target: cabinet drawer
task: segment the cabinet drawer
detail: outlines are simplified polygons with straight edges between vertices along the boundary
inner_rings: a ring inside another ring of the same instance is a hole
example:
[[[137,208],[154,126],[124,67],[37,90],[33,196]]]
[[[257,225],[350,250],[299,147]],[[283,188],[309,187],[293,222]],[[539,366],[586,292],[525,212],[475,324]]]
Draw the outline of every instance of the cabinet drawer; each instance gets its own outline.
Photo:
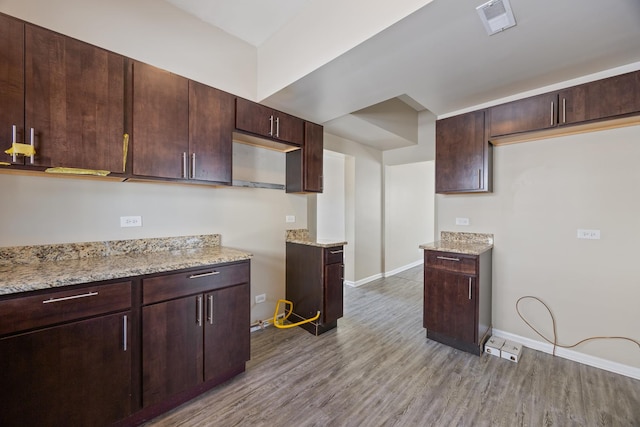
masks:
[[[3,319],[0,323],[0,335],[8,334],[35,328],[42,327],[106,313],[129,309],[131,305],[131,282],[120,282],[118,283],[92,286],[76,289],[63,290],[52,292],[0,301],[0,309]]]
[[[325,248],[325,256],[326,264],[343,263],[343,246],[335,246],[337,247]]]
[[[249,282],[250,278],[250,270],[248,261],[239,264],[220,266],[212,266],[193,271],[169,274],[142,280],[143,296],[143,304],[149,304],[193,294],[204,292],[229,286]]]
[[[471,255],[464,255],[456,253],[431,251],[425,251],[425,266],[431,268],[435,268],[449,271],[475,275],[477,272],[477,256]]]

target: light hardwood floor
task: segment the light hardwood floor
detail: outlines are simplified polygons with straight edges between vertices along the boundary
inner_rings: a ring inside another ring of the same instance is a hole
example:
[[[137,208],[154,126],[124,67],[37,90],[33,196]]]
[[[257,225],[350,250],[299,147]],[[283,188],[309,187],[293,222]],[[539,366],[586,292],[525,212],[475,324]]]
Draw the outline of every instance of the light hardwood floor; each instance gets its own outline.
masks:
[[[299,328],[280,330],[272,327],[252,333],[252,356],[245,373],[147,424],[153,426],[497,426],[640,426],[640,381],[636,380],[525,348],[518,364],[485,354],[479,357],[461,352],[427,339],[422,324],[422,267],[417,267],[386,279],[382,279],[358,288],[345,288],[345,315],[338,323],[337,329],[316,337]]]

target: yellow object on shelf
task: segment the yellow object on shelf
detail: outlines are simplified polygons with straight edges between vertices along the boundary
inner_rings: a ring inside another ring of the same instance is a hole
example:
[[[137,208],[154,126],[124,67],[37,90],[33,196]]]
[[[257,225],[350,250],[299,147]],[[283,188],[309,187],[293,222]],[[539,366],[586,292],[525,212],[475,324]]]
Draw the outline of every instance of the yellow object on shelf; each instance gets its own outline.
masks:
[[[303,324],[310,323],[320,318],[320,311],[317,311],[317,313],[313,318],[305,319],[299,322],[286,324],[284,323],[292,313],[293,309],[293,304],[291,301],[280,299],[277,303],[273,319],[273,324],[278,328],[283,329],[295,327]],[[285,315],[282,319],[278,319],[278,315],[280,310],[280,303],[284,303],[286,307],[285,310]]]
[[[35,155],[35,150],[32,145],[14,142],[11,147],[4,152],[9,155],[14,155],[14,154],[18,155],[31,156]]]
[[[103,176],[107,176],[111,172],[106,170],[97,170],[76,168],[60,167],[55,167],[53,168],[48,168],[43,172],[50,173],[65,174],[86,175]]]
[[[125,133],[123,136],[123,173],[126,172],[126,164],[128,149],[129,138],[129,134]]]

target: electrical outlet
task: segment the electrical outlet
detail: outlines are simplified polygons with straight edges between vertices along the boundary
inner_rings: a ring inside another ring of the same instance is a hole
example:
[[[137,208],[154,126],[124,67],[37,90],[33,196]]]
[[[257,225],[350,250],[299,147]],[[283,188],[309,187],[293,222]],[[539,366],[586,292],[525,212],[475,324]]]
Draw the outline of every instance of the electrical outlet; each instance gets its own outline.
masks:
[[[285,218],[286,222],[289,223],[294,223],[295,221],[295,216],[293,215],[287,215]]]
[[[577,238],[580,239],[588,239],[599,240],[600,238],[600,230],[598,229],[578,229],[577,232]]]
[[[263,303],[266,301],[266,294],[255,295],[255,302],[256,304]]]
[[[470,221],[469,218],[456,218],[456,225],[459,225],[466,226],[470,225]]]
[[[142,227],[142,217],[140,216],[124,216],[120,217],[120,227]]]

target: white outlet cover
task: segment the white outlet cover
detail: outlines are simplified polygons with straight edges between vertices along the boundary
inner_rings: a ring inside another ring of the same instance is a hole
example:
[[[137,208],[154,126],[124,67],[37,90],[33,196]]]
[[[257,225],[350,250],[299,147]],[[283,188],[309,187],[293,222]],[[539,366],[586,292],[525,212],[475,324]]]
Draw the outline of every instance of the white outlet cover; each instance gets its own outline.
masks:
[[[470,225],[470,221],[469,218],[456,218],[456,225],[461,225],[466,226]]]
[[[121,216],[120,219],[120,227],[142,227],[142,217],[140,216]]]
[[[287,215],[285,218],[286,222],[289,223],[294,223],[296,218],[295,217],[294,215]]]
[[[577,237],[578,239],[582,239],[599,240],[600,238],[600,230],[598,229],[578,229],[577,232]]]

